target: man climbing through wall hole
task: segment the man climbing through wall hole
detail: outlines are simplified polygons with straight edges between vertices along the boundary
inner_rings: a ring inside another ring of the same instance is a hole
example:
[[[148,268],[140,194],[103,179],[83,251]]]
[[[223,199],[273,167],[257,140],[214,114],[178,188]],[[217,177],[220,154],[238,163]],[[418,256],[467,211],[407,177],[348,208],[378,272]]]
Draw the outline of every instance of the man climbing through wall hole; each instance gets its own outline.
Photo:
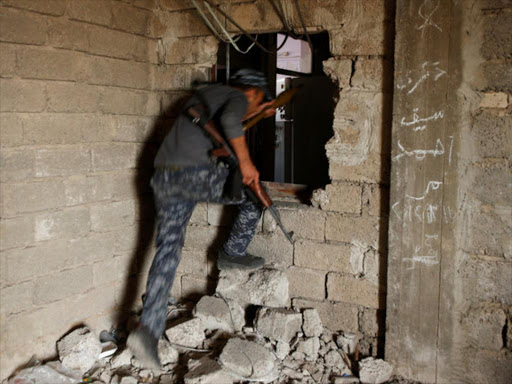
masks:
[[[212,84],[199,88],[185,104],[181,113],[163,142],[154,160],[155,170],[151,183],[155,199],[157,222],[156,253],[149,272],[143,309],[138,327],[130,333],[127,344],[133,355],[148,368],[159,370],[158,341],[165,329],[166,313],[169,295],[180,259],[187,225],[198,201],[236,205],[239,211],[227,240],[218,252],[217,265],[218,269],[257,269],[264,265],[264,258],[247,254],[247,248],[253,237],[262,212],[261,206],[248,198],[241,188],[241,184],[250,185],[259,182],[259,173],[251,160],[243,129],[242,122],[266,109],[265,117],[275,115],[275,109],[271,107],[270,95],[266,79],[261,72],[250,69],[241,69],[230,78],[230,85]],[[236,156],[238,167],[230,167],[210,155],[215,145],[200,124],[212,120]],[[200,113],[201,119],[195,118],[188,113],[191,108]]]

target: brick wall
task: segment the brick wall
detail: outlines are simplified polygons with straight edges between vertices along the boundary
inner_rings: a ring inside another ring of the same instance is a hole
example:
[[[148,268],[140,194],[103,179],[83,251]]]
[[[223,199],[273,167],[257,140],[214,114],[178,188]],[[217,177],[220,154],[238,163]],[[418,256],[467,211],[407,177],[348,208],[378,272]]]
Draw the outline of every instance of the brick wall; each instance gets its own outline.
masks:
[[[458,223],[459,227],[457,242],[457,282],[455,339],[457,347],[457,381],[507,383],[512,373],[512,242],[512,199],[511,186],[512,176],[510,164],[512,156],[512,40],[509,27],[512,23],[512,4],[508,1],[495,1],[481,0],[473,10],[467,10],[465,25],[473,38],[464,40],[463,50],[465,57],[464,76],[467,87],[463,90],[466,100],[464,104],[459,173],[460,196],[459,211],[463,219]]]
[[[217,43],[187,0],[0,0],[0,102],[1,274],[0,337],[2,347],[1,378],[36,352],[41,357],[53,354],[55,340],[76,324],[84,322],[99,330],[110,327],[121,307],[133,304],[142,291],[152,254],[153,219],[147,182],[155,150],[193,79],[207,79],[210,66],[216,61]],[[362,349],[375,354],[378,338],[383,336],[384,284],[388,176],[386,159],[389,153],[387,141],[390,130],[390,83],[392,76],[393,1],[375,0],[362,2],[329,0],[300,2],[308,30],[329,32],[332,58],[325,63],[325,71],[340,85],[340,99],[335,112],[334,136],[327,146],[332,182],[319,196],[315,206],[280,207],[284,224],[297,234],[296,246],[290,246],[267,215],[251,248],[288,272],[294,307],[317,307],[327,327],[363,333]],[[215,279],[212,251],[225,234],[230,214],[217,205],[198,205],[188,230],[183,257],[172,293],[176,296],[190,297],[208,292]],[[284,29],[268,1],[225,1],[224,8],[245,28],[252,32],[276,32]],[[293,26],[299,31],[302,25],[291,0],[283,3]]]

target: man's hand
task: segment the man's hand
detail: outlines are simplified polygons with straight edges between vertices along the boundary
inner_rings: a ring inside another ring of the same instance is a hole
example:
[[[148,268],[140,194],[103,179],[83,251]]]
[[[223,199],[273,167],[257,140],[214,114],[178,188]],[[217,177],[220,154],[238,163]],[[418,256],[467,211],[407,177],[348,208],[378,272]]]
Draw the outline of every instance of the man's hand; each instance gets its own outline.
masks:
[[[254,182],[257,184],[259,181],[259,173],[258,171],[252,162],[253,161],[247,161],[239,164],[242,175],[242,182],[246,185],[250,185]]]

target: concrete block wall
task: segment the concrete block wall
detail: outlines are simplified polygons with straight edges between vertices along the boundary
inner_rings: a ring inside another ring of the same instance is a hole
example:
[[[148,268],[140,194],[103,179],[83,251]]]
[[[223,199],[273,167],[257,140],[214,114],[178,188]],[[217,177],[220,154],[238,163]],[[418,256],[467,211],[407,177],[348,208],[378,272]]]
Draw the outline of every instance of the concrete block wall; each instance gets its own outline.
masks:
[[[458,223],[459,229],[457,240],[457,283],[456,308],[457,314],[456,337],[457,353],[461,355],[457,372],[460,381],[505,383],[509,381],[512,373],[512,289],[512,202],[511,184],[512,136],[512,39],[508,28],[512,23],[512,3],[505,1],[482,1],[471,11],[467,10],[465,25],[473,37],[463,41],[465,87],[462,92],[467,101],[462,113],[463,119],[461,137],[459,169],[460,201],[459,211],[464,220]]]
[[[154,153],[194,79],[207,80],[211,65],[215,63],[218,43],[187,0],[23,0],[0,0],[0,134],[1,242],[0,246],[1,296],[0,300],[1,379],[35,353],[41,358],[55,353],[55,340],[75,325],[85,322],[98,330],[111,326],[122,307],[141,294],[152,255],[153,221],[150,192],[147,187]],[[388,180],[386,159],[388,152],[390,83],[392,76],[393,1],[379,0],[364,1],[299,1],[309,31],[329,31],[332,58],[325,63],[325,71],[339,84],[340,98],[335,113],[334,138],[326,145],[332,181],[313,206],[279,207],[285,224],[296,233],[297,243],[291,247],[266,215],[251,248],[267,256],[276,266],[287,270],[295,307],[317,307],[327,327],[362,333],[367,352],[375,354],[383,334],[385,241]],[[215,279],[213,250],[226,233],[230,215],[215,205],[199,204],[189,226],[183,255],[172,294],[179,297],[192,297],[211,291]],[[241,0],[218,2],[249,32],[276,32],[284,29],[268,0]],[[282,2],[293,27],[300,32],[301,23],[292,1]]]

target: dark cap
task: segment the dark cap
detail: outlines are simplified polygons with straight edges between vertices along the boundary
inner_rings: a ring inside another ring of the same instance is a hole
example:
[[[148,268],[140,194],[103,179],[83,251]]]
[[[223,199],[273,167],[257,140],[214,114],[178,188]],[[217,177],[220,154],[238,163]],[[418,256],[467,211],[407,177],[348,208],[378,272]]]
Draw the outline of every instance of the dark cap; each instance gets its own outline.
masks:
[[[230,78],[230,86],[246,86],[255,87],[259,88],[263,90],[265,94],[265,99],[270,100],[272,99],[268,86],[268,83],[266,78],[262,72],[252,69],[241,69],[234,73]]]

